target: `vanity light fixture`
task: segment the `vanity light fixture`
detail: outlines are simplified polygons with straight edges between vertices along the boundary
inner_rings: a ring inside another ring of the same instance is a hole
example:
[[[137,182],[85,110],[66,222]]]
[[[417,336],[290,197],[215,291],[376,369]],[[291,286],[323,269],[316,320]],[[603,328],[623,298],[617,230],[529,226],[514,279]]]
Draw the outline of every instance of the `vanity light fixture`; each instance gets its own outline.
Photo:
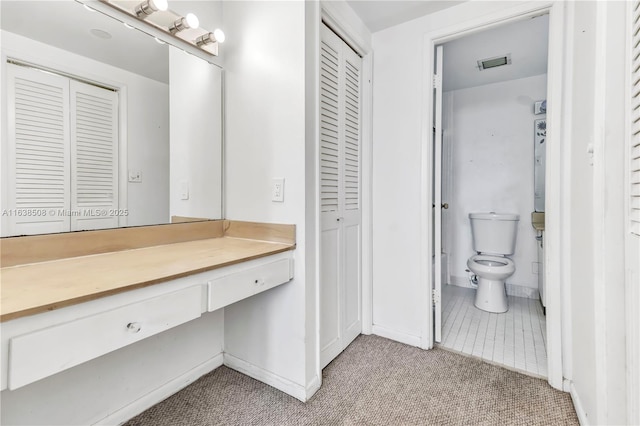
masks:
[[[217,42],[219,43],[223,43],[225,39],[225,35],[223,31],[219,29],[215,29],[213,33],[207,33],[199,37],[195,40],[196,45],[201,47],[202,46],[212,44]]]
[[[173,34],[191,28],[199,28],[199,21],[196,15],[192,13],[188,13],[185,17],[182,17],[178,19],[169,27],[169,31]]]
[[[158,43],[163,44],[171,40],[164,35],[178,39],[175,45],[186,52],[200,56],[198,52],[204,52],[209,55],[217,56],[220,43],[224,42],[226,37],[223,31],[219,29],[212,31],[200,27],[200,21],[194,13],[180,14],[168,9],[168,0],[137,0],[132,2],[120,0],[97,0],[100,2],[123,13],[136,18],[140,22],[154,29],[155,33],[146,33],[153,35]],[[125,23],[126,28],[136,28],[145,33],[133,20],[131,24]],[[91,0],[75,0],[83,4]],[[196,51],[189,51],[193,47]],[[180,46],[185,43],[189,46]]]
[[[145,0],[136,6],[134,10],[137,17],[140,18],[144,18],[158,11],[166,11],[168,8],[168,0]]]

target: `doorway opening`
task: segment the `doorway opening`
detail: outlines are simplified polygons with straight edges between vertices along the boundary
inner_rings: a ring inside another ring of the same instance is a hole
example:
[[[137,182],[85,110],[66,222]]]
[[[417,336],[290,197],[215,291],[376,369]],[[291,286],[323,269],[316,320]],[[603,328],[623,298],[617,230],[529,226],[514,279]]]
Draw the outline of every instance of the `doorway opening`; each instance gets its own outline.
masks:
[[[433,193],[433,251],[441,262],[433,262],[435,288],[434,341],[442,347],[476,357],[536,376],[547,377],[547,328],[545,312],[544,241],[547,71],[549,52],[549,14],[545,13],[510,22],[435,45],[436,85],[434,100]],[[503,223],[513,227],[515,243],[511,246],[495,236],[505,236]],[[478,225],[498,224],[496,232],[489,229],[489,237],[478,235]],[[494,262],[479,259],[480,255],[498,259]],[[501,273],[513,266],[507,277]]]

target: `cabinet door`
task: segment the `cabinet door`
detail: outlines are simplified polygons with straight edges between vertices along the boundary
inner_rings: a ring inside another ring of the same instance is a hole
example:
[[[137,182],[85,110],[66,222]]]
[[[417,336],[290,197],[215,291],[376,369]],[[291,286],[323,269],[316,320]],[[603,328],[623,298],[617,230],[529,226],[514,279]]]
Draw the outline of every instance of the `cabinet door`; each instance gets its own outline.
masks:
[[[321,31],[320,83],[320,166],[321,254],[320,311],[320,341],[321,363],[323,367],[339,354],[361,331],[361,233],[360,176],[361,171],[360,140],[360,110],[361,58],[343,41],[324,24]]]

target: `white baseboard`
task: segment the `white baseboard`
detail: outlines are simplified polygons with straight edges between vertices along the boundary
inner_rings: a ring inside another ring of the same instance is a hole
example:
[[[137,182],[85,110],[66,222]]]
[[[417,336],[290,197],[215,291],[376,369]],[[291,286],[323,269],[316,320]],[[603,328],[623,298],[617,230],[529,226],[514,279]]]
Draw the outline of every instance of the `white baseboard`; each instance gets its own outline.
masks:
[[[318,376],[314,376],[314,377],[311,382],[307,385],[306,392],[306,401],[307,401],[320,389],[321,385],[321,378]]]
[[[372,333],[379,336],[402,343],[413,346],[420,347],[421,343],[421,337],[412,335],[406,333],[393,330],[377,325],[373,325],[372,329]]]
[[[579,422],[581,426],[587,426],[590,424],[587,418],[587,416],[580,398],[574,385],[571,381],[570,388],[570,395],[572,399],[573,403]]]
[[[224,365],[239,372],[255,379],[271,386],[303,402],[307,401],[307,389],[303,386],[269,371],[226,353],[224,355]]]
[[[539,299],[539,292],[537,288],[535,288],[507,283],[505,284],[507,295],[516,297],[520,297],[534,299]],[[467,288],[473,288],[469,282],[468,277],[454,276],[450,276],[450,285]]]
[[[204,375],[223,365],[223,354],[220,353],[207,361],[197,366],[180,376],[168,382],[124,407],[95,423],[99,425],[121,425],[130,419],[141,413],[179,391],[195,381]]]

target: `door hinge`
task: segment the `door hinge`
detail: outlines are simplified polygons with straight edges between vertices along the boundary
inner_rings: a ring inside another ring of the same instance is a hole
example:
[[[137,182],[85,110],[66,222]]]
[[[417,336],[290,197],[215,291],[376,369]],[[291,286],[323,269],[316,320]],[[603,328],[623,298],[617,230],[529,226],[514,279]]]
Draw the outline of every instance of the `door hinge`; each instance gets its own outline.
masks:
[[[432,291],[432,301],[434,306],[438,303],[440,302],[439,294],[435,288],[433,288]]]
[[[442,79],[440,75],[434,74],[433,77],[433,82],[432,80],[433,87],[434,89],[439,88],[440,88],[442,83]]]

